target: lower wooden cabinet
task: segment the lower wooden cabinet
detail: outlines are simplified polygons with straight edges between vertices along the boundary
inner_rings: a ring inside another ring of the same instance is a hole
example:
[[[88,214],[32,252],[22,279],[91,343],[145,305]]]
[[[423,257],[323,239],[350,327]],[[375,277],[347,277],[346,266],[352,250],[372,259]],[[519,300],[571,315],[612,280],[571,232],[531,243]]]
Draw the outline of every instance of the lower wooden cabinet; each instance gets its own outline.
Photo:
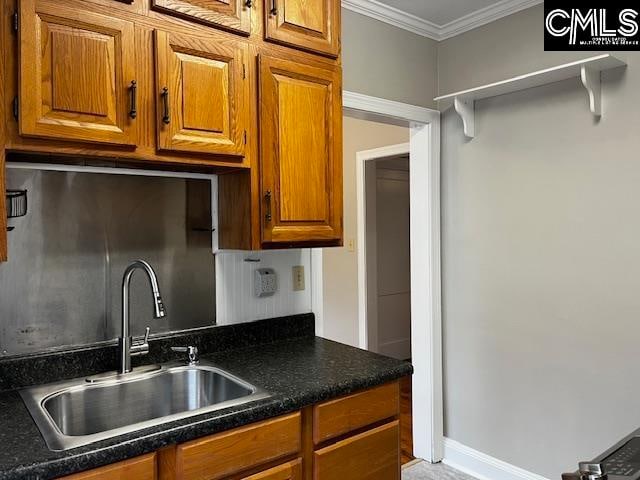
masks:
[[[400,480],[399,386],[397,381],[382,386],[307,407],[301,411],[241,427],[181,444],[163,448],[157,452],[93,470],[69,476],[65,480],[330,480]]]
[[[65,477],[64,480],[128,480],[132,479],[141,480],[155,480],[157,477],[156,454],[152,453],[103,467]]]
[[[315,452],[314,457],[313,480],[344,479],[373,480],[400,480],[400,455],[399,448],[400,436],[399,421],[395,421],[341,441]]]
[[[268,470],[245,477],[243,480],[302,480],[303,476],[302,471],[302,459],[299,458],[295,460],[272,468]]]

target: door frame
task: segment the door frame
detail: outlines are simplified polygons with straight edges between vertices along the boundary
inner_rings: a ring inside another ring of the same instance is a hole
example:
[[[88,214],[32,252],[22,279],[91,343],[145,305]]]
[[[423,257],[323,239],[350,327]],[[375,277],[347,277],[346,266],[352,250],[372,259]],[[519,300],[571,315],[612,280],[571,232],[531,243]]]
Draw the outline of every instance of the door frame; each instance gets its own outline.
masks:
[[[347,116],[410,127],[409,151],[410,155],[410,193],[411,209],[410,216],[411,284],[412,362],[414,367],[412,399],[412,412],[414,456],[435,463],[443,459],[444,439],[443,427],[444,419],[443,404],[441,282],[440,227],[440,111],[352,92],[343,91],[343,113]],[[322,249],[314,249],[312,255],[312,309],[316,316],[316,334],[322,336],[324,330],[323,326],[322,285]],[[360,285],[366,278],[361,270],[359,261],[358,279],[359,317],[359,348],[366,348],[366,322],[362,325],[363,308],[362,297],[366,306],[366,293],[363,297]],[[362,236],[362,228],[358,225],[358,237]],[[359,205],[365,199],[359,196]],[[359,177],[365,172],[363,166]]]

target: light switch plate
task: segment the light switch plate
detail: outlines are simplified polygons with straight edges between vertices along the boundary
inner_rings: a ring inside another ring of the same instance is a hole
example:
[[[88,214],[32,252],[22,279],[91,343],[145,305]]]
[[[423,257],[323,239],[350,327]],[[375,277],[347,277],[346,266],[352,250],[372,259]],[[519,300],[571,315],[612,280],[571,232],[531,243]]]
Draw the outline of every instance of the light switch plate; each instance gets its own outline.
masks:
[[[292,266],[292,287],[293,291],[301,291],[305,290],[305,279],[304,266],[302,265]]]
[[[277,274],[273,268],[260,268],[255,270],[254,277],[254,292],[257,297],[261,298],[271,296],[275,294],[277,290]]]

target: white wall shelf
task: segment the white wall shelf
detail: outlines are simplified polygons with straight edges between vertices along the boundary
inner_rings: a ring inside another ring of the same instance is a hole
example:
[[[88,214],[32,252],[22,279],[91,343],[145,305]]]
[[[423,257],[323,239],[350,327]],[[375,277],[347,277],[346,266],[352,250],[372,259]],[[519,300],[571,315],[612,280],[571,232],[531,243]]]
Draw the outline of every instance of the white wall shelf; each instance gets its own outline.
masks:
[[[460,115],[463,121],[464,134],[471,139],[475,136],[475,101],[557,82],[571,78],[580,77],[583,85],[587,90],[589,98],[589,107],[592,114],[598,117],[602,116],[601,101],[601,71],[623,66],[626,66],[625,62],[609,54],[604,54],[529,73],[486,85],[436,97],[434,101],[449,100],[453,99],[456,112]]]

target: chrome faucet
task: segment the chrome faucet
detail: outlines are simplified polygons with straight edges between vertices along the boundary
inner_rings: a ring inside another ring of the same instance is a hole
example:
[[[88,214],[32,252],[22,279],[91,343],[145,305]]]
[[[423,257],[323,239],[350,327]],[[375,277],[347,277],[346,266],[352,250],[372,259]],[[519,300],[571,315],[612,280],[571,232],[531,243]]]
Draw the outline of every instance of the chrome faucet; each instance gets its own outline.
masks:
[[[147,274],[152,288],[154,312],[154,318],[159,319],[166,316],[165,308],[161,297],[156,274],[152,267],[146,262],[142,260],[136,260],[127,267],[124,273],[122,292],[122,333],[119,339],[119,357],[120,363],[118,373],[123,374],[131,371],[131,356],[144,355],[148,353],[149,349],[148,339],[150,331],[150,327],[146,327],[144,340],[140,341],[134,341],[130,334],[129,307],[130,285],[132,276],[136,269],[142,269]]]

